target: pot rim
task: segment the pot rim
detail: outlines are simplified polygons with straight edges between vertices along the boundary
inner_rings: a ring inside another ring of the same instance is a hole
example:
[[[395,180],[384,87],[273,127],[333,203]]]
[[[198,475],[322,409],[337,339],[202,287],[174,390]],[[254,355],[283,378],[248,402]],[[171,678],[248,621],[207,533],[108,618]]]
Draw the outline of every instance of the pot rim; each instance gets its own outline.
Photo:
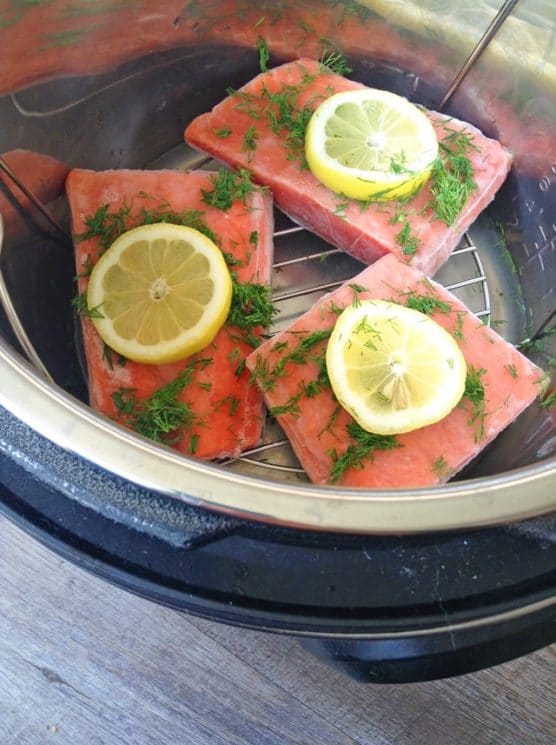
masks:
[[[535,464],[488,477],[483,477],[426,488],[364,491],[346,487],[324,488],[317,485],[281,483],[226,470],[218,465],[197,460],[150,441],[105,418],[58,386],[50,384],[12,348],[0,343],[0,405],[37,432],[66,450],[137,485],[193,505],[241,518],[290,527],[325,531],[368,534],[414,533],[494,525],[533,517],[556,510],[556,458],[548,458]]]
[[[278,483],[248,475],[227,471],[215,464],[197,460],[150,441],[107,419],[56,385],[51,385],[15,351],[0,344],[0,405],[37,432],[61,447],[139,486],[167,495],[183,502],[242,518],[297,528],[365,534],[414,533],[492,525],[524,519],[556,510],[556,459],[552,458],[498,475],[460,481],[431,488],[362,491],[358,489],[323,487],[307,484]]]

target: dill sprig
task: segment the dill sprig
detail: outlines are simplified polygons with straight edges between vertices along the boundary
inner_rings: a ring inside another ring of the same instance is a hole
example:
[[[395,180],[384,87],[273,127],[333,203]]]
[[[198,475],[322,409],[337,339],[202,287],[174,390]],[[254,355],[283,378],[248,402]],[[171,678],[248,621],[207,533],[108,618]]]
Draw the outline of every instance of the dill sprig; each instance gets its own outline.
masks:
[[[197,363],[192,363],[179,374],[175,379],[164,386],[156,390],[146,399],[137,398],[135,388],[120,388],[112,393],[112,398],[123,422],[140,434],[156,442],[167,444],[172,444],[179,441],[183,436],[184,431],[196,421],[196,417],[188,404],[178,400],[179,396],[191,381]]]
[[[556,405],[556,390],[552,390],[551,392],[547,393],[540,403],[541,408],[545,408],[547,409],[552,407]]]
[[[504,367],[514,380],[518,377],[518,372],[516,366],[513,364],[509,363],[505,365],[504,366]]]
[[[320,68],[323,73],[332,72],[339,75],[346,75],[351,73],[352,69],[348,64],[343,54],[338,51],[331,51],[323,50],[320,61]]]
[[[197,230],[203,234],[215,243],[218,243],[218,238],[208,226],[204,220],[202,211],[194,209],[186,209],[180,212],[168,210],[154,209],[148,209],[143,208],[140,211],[136,220],[136,226],[159,223],[160,222],[170,223],[187,227]]]
[[[268,71],[268,65],[270,58],[270,53],[268,45],[264,38],[259,35],[257,42],[258,53],[259,61],[259,65],[260,69],[263,73]]]
[[[170,210],[163,204],[151,209],[142,208],[133,218],[131,214],[131,205],[125,204],[117,211],[109,213],[109,205],[105,204],[98,208],[94,215],[85,219],[86,231],[73,237],[76,242],[96,238],[101,252],[105,250],[124,232],[135,227],[162,222],[186,226],[197,230],[217,244],[218,239],[203,219],[203,212],[195,209],[186,209],[180,212]],[[87,269],[92,268],[89,262]]]
[[[242,151],[247,153],[247,159],[249,163],[252,160],[254,152],[256,148],[257,139],[259,138],[259,134],[254,126],[250,126],[246,131],[243,138]]]
[[[408,307],[428,315],[435,312],[449,313],[452,309],[450,304],[431,295],[417,294],[408,294],[405,304]]]
[[[93,238],[97,238],[100,249],[105,250],[128,228],[126,227],[131,207],[130,205],[124,205],[116,212],[109,212],[110,205],[107,203],[99,207],[94,215],[85,219],[86,230],[82,233],[74,236],[74,241],[79,242]]]
[[[315,347],[331,337],[332,329],[324,329],[322,330],[317,330],[308,334],[301,339],[291,351],[286,354],[279,360],[274,369],[274,375],[275,379],[281,377],[285,374],[286,365],[290,362],[299,365],[306,364]]]
[[[419,237],[412,232],[411,226],[407,217],[404,217],[402,226],[399,232],[395,236],[396,243],[401,246],[403,255],[408,256],[414,256],[421,242]]]
[[[307,333],[298,342],[293,349],[283,354],[273,367],[269,366],[268,359],[258,358],[252,375],[264,392],[274,390],[277,380],[286,374],[286,367],[289,362],[300,365],[305,363],[312,357],[318,361],[318,357],[313,354],[315,347],[329,338],[332,331],[331,328]],[[273,347],[273,351],[284,352],[288,347],[287,342],[276,342]],[[318,373],[322,380],[321,372]]]
[[[99,319],[104,318],[104,314],[101,312],[101,305],[90,308],[87,303],[87,293],[83,292],[76,295],[71,302],[72,306],[80,317],[87,317],[93,319]]]
[[[283,144],[288,153],[288,159],[294,160],[300,159],[302,168],[307,168],[304,152],[305,135],[306,129],[313,112],[312,108],[306,107],[300,108],[298,104],[298,96],[311,80],[311,76],[307,76],[306,82],[297,86],[283,84],[279,90],[275,92],[270,91],[266,86],[263,87],[261,97],[262,109],[274,134],[284,135]]]
[[[440,479],[446,476],[450,471],[448,463],[442,454],[434,460],[432,464],[431,469],[436,475]]]
[[[315,75],[305,74],[298,85],[284,84],[276,91],[270,91],[264,84],[259,95],[231,88],[227,89],[228,94],[237,98],[236,108],[256,120],[266,119],[273,133],[281,136],[281,140],[290,160],[301,160],[301,168],[308,168],[304,153],[305,131],[313,112],[312,108],[300,106],[298,102],[299,94],[315,79]],[[324,97],[333,91],[326,91],[321,95]]]
[[[471,426],[477,423],[477,428],[475,432],[474,438],[476,442],[480,442],[485,437],[484,420],[486,415],[485,404],[485,386],[481,379],[486,372],[485,368],[476,368],[472,365],[468,365],[464,391],[463,396],[469,400],[472,405],[468,423]]]
[[[271,299],[271,289],[268,285],[246,282],[238,282],[236,274],[231,272],[233,286],[231,307],[227,319],[227,323],[242,331],[242,340],[255,348],[259,346],[261,339],[254,334],[254,329],[259,328],[267,329],[271,324],[276,311]]]
[[[439,155],[433,165],[429,186],[432,198],[428,206],[433,214],[434,218],[442,221],[449,226],[453,225],[461,212],[471,193],[478,188],[473,178],[473,167],[467,154],[470,149],[479,150],[468,132],[443,127],[450,133],[439,142]]]
[[[212,189],[206,190],[202,190],[202,200],[208,205],[224,211],[230,209],[234,201],[238,200],[245,205],[247,204],[247,198],[259,188],[252,182],[250,173],[245,169],[240,169],[237,172],[226,169],[221,169],[215,174],[211,175],[210,180],[212,185]]]
[[[346,430],[352,441],[342,455],[338,455],[334,449],[330,450],[329,454],[332,460],[329,476],[331,483],[337,483],[348,469],[353,468],[363,469],[366,461],[372,461],[375,450],[388,450],[400,447],[400,443],[396,439],[394,435],[379,435],[365,431],[356,421],[351,421],[346,425]]]
[[[283,414],[289,414],[295,417],[300,415],[299,401],[303,398],[313,399],[324,390],[331,390],[331,386],[326,365],[326,358],[324,350],[321,350],[320,354],[311,355],[312,361],[316,362],[318,366],[318,370],[316,378],[308,382],[301,380],[298,384],[298,392],[283,404],[270,408],[270,415],[277,416]]]

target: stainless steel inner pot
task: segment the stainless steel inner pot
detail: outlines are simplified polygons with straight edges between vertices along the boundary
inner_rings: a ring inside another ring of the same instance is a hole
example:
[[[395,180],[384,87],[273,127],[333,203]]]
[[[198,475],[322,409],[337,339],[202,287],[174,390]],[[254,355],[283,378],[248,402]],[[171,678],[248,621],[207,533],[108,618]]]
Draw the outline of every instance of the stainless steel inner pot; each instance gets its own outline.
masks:
[[[338,48],[347,56],[357,80],[403,94],[414,101],[465,118],[514,151],[515,167],[490,208],[478,219],[436,278],[455,292],[473,310],[550,373],[554,352],[556,220],[556,21],[551,0],[506,3],[484,0],[462,3],[423,0],[416,2],[309,0],[305,3],[238,0],[195,2],[86,2],[74,5],[54,0],[37,4],[10,3],[0,17],[0,154],[21,148],[52,156],[72,167],[104,168],[210,167],[214,165],[183,145],[182,134],[187,122],[222,99],[227,86],[239,86],[258,72],[257,45],[264,38],[275,62]],[[98,415],[87,406],[79,341],[71,308],[74,269],[64,194],[45,202],[19,190],[33,183],[31,172],[14,172],[2,158],[0,192],[17,216],[9,222],[5,213],[0,288],[7,317],[0,319],[0,406],[61,447],[131,482],[197,505],[278,524],[350,532],[409,532],[490,524],[548,512],[556,506],[555,409],[533,405],[454,481],[433,489],[367,491],[308,485],[277,426],[269,421],[262,446],[233,462],[205,464],[151,443]],[[362,268],[354,260],[276,214],[274,293],[279,308],[278,327],[310,306],[318,296]],[[0,417],[0,447],[8,441]],[[28,338],[16,340],[19,322]]]

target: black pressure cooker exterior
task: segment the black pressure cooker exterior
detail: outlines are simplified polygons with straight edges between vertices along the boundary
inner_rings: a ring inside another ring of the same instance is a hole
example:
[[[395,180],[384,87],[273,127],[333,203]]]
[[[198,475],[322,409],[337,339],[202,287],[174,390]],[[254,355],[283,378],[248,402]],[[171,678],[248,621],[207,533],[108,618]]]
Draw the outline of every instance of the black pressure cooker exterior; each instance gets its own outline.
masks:
[[[2,446],[0,450],[0,511],[65,558],[103,578],[158,603],[226,623],[296,635],[304,646],[362,680],[377,682],[402,682],[440,678],[484,668],[532,651],[556,641],[556,523],[554,515],[488,529],[407,536],[361,536],[292,530],[229,518],[141,489],[54,445],[2,409]]]

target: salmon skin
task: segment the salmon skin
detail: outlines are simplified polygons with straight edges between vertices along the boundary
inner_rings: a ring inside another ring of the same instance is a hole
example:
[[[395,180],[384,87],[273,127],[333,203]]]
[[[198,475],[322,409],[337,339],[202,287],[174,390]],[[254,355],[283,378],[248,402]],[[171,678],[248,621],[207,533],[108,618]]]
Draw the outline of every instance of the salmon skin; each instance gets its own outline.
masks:
[[[264,394],[266,404],[284,430],[301,464],[312,481],[318,484],[337,483],[347,486],[384,489],[429,486],[447,481],[470,461],[529,405],[542,390],[546,377],[542,371],[473,314],[450,292],[415,269],[387,256],[366,268],[352,280],[322,298],[286,330],[266,341],[247,358],[247,365]],[[376,447],[335,399],[326,374],[325,361],[326,341],[341,310],[353,302],[356,296],[358,300],[381,299],[409,305],[418,301],[424,308],[423,297],[432,311],[430,316],[452,334],[463,352],[468,368],[468,381],[474,380],[476,388],[482,386],[484,394],[482,402],[469,390],[447,417],[437,423],[406,433],[383,439]]]
[[[172,438],[161,440],[183,452],[204,459],[238,455],[245,449],[257,444],[261,435],[263,416],[262,398],[244,366],[245,357],[262,336],[264,329],[259,326],[252,328],[253,339],[247,340],[243,332],[227,323],[207,348],[185,360],[163,365],[148,365],[120,359],[117,354],[107,351],[90,318],[82,317],[82,325],[87,366],[90,403],[93,408],[125,425],[130,423],[130,409],[136,401],[140,406],[162,388],[181,378],[188,382],[176,399],[188,406],[191,412],[191,423],[184,430],[172,433]],[[169,216],[169,211],[188,216],[186,222],[192,227],[212,231],[239,283],[269,285],[271,276],[273,219],[271,195],[255,187],[244,203],[236,199],[226,211],[203,202],[203,192],[211,193],[213,174],[205,172],[145,171],[122,170],[99,172],[77,169],[70,172],[66,185],[71,211],[73,232],[77,237],[86,234],[91,225],[91,218],[107,205],[108,218],[105,224],[116,224],[119,232],[146,221],[177,221]],[[79,293],[86,291],[88,269],[96,262],[102,250],[102,237],[75,239],[75,252]]]
[[[332,72],[313,59],[300,59],[261,74],[214,107],[212,111],[195,118],[185,130],[184,136],[187,143],[233,166],[248,168],[258,182],[271,188],[276,204],[295,221],[368,265],[388,253],[431,276],[446,262],[465,231],[492,199],[506,177],[511,165],[511,153],[495,141],[487,138],[471,125],[431,111],[427,113],[436,131],[441,146],[454,154],[464,147],[472,169],[472,178],[476,185],[459,213],[448,222],[436,218],[430,180],[417,195],[403,205],[393,202],[363,204],[335,193],[319,182],[303,164],[303,121],[325,99],[336,92],[359,89],[362,85]],[[287,122],[282,128],[277,121]]]

